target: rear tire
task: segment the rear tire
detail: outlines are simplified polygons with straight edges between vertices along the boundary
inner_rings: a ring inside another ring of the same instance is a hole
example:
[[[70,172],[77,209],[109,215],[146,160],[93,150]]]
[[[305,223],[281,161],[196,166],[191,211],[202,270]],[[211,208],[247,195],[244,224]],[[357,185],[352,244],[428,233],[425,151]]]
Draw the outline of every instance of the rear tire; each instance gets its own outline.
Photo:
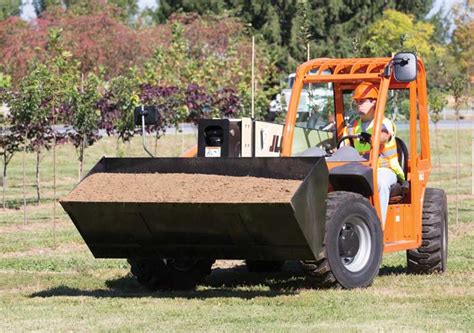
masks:
[[[444,190],[432,188],[426,188],[424,197],[422,217],[422,245],[417,249],[407,251],[407,272],[415,274],[427,274],[437,272],[446,272],[447,264],[448,236],[448,217],[447,198]]]
[[[275,272],[280,271],[284,263],[284,261],[274,261],[254,260],[246,260],[246,265],[249,272],[261,273],[266,272]]]
[[[383,252],[383,240],[381,224],[374,209],[366,198],[359,194],[350,192],[336,191],[328,194],[326,220],[326,230],[323,247],[315,261],[302,261],[302,267],[312,280],[315,286],[321,288],[336,287],[340,286],[348,289],[366,287],[372,284],[379,271]]]
[[[178,260],[172,259],[146,258],[127,259],[131,267],[131,273],[137,280],[141,284],[146,288],[152,291],[159,290],[190,290],[195,288],[197,284],[203,281],[205,277],[211,273],[211,268],[215,260],[190,260],[182,259]]]

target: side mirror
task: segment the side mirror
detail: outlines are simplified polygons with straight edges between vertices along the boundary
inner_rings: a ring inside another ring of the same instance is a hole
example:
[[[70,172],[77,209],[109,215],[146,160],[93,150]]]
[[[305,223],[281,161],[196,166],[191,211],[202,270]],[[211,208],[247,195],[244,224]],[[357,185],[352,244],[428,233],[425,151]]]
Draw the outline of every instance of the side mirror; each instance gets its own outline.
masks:
[[[395,55],[392,60],[394,71],[394,75],[396,80],[400,82],[410,82],[416,80],[417,74],[417,59],[415,54],[411,52],[400,52]]]
[[[135,108],[134,113],[134,122],[136,126],[141,126],[142,124],[142,116],[144,116],[144,121],[145,125],[155,125],[159,123],[161,119],[160,114],[157,107],[152,105],[153,106],[143,106],[143,105]]]

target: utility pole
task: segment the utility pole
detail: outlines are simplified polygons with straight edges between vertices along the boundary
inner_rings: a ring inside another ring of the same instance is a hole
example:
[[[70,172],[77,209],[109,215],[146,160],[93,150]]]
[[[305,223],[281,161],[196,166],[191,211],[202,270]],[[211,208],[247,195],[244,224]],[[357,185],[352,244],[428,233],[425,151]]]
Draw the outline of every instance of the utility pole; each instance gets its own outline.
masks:
[[[25,141],[23,149],[22,163],[23,179],[23,200],[24,222],[25,226],[27,224],[27,220],[26,193],[26,164],[25,160],[26,156],[26,146],[27,134],[25,134]]]
[[[252,63],[251,67],[252,71],[251,86],[251,118],[254,119],[255,117],[255,36],[252,36]]]

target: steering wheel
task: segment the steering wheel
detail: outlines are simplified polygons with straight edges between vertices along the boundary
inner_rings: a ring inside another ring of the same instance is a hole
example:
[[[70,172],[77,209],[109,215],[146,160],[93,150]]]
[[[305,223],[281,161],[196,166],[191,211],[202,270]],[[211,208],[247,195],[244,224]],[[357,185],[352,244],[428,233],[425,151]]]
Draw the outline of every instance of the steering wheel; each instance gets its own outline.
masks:
[[[341,145],[345,140],[349,140],[352,147],[354,147],[354,139],[358,139],[361,143],[366,144],[371,144],[371,134],[370,134],[366,132],[363,132],[357,135],[346,135],[340,138],[338,142],[337,143],[337,149],[339,149]]]

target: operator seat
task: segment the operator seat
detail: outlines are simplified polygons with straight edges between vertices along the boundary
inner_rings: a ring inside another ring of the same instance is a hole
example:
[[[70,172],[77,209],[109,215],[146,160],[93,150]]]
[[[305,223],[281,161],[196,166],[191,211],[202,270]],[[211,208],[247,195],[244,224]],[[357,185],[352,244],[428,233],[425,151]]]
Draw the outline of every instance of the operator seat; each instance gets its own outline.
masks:
[[[397,181],[397,183],[391,186],[390,190],[390,194],[389,203],[394,204],[401,202],[409,191],[409,184],[407,180],[408,168],[408,161],[409,155],[408,150],[406,145],[401,138],[395,137],[397,149],[397,154],[399,163],[403,171],[405,177],[405,181]]]

